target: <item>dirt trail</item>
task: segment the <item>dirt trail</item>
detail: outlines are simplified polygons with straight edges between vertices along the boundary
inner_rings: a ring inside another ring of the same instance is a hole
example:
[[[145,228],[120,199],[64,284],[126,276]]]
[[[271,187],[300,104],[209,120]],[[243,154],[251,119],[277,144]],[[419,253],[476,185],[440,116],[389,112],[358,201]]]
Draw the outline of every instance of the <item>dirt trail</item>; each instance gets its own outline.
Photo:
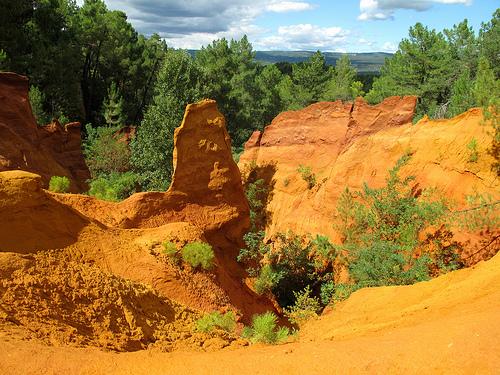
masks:
[[[456,271],[430,281],[410,286],[376,288],[360,290],[336,310],[308,323],[294,342],[273,346],[256,345],[240,348],[237,344],[218,351],[208,352],[192,351],[163,353],[156,349],[125,353],[107,352],[89,348],[49,347],[36,340],[22,340],[21,335],[4,328],[0,333],[0,373],[7,374],[255,374],[500,374],[500,255],[479,264],[472,268]]]

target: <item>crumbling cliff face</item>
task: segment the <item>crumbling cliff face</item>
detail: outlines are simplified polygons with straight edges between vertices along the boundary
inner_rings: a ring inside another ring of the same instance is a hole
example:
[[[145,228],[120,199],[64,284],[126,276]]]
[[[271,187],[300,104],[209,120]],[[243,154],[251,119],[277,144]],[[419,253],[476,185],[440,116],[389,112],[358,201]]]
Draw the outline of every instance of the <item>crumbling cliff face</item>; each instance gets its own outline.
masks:
[[[242,321],[248,323],[253,314],[276,309],[272,301],[256,294],[241,282],[245,272],[236,261],[236,256],[242,245],[242,236],[250,227],[249,208],[244,193],[239,170],[231,155],[230,140],[225,127],[225,120],[218,110],[214,101],[208,100],[196,104],[188,105],[182,125],[175,131],[174,174],[171,188],[166,192],[149,192],[137,194],[122,202],[114,203],[100,201],[90,196],[71,194],[57,194],[44,190],[42,178],[38,175],[23,171],[0,171],[0,223],[5,230],[0,232],[1,251],[27,254],[48,251],[64,259],[92,265],[112,274],[151,286],[163,295],[193,308],[206,311],[235,309],[241,313]],[[164,254],[162,243],[174,242],[178,249],[187,243],[196,241],[209,242],[216,255],[213,268],[208,272],[200,272],[183,263],[176,262]]]
[[[57,120],[47,126],[38,126],[29,102],[28,78],[12,73],[0,73],[0,170],[22,170],[39,174],[42,178],[43,186],[47,189],[51,176],[66,176],[70,181],[70,190],[75,193],[89,190],[86,180],[90,178],[90,173],[81,151],[81,124],[76,122],[61,126]]]
[[[450,120],[430,120],[426,117],[412,126],[416,97],[388,97],[382,104],[371,107],[360,97],[354,103],[316,103],[302,110],[283,113],[276,117],[263,133],[255,132],[246,145],[239,162],[244,178],[253,180],[264,178],[269,189],[269,198],[266,203],[267,217],[266,227],[268,238],[280,231],[293,230],[298,233],[320,233],[329,235],[335,240],[338,235],[334,231],[332,214],[336,213],[337,201],[347,186],[352,192],[362,190],[364,182],[373,188],[384,186],[389,171],[408,150],[413,156],[410,162],[402,171],[403,176],[415,175],[414,191],[432,186],[441,189],[446,196],[456,200],[460,209],[466,196],[478,191],[497,195],[499,183],[495,173],[491,171],[491,156],[485,151],[491,143],[488,128],[479,124],[482,118],[481,109],[473,109]],[[316,176],[316,182],[313,187],[305,181],[297,170],[301,166],[310,167],[310,172]],[[470,153],[467,144],[475,138],[480,155],[476,162],[469,161]]]

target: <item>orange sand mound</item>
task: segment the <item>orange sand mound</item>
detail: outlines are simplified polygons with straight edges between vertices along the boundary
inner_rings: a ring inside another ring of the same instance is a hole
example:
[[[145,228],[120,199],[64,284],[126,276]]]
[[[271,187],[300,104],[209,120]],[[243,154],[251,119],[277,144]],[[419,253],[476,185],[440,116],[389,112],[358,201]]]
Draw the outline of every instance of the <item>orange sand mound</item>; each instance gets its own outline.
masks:
[[[328,314],[307,323],[294,343],[274,346],[255,345],[245,348],[229,347],[216,352],[202,353],[192,351],[169,353],[162,353],[155,349],[130,353],[107,353],[93,349],[59,348],[47,347],[38,342],[13,339],[0,330],[0,343],[4,349],[0,353],[0,369],[3,374],[187,374],[500,374],[500,255],[486,262],[481,262],[472,268],[455,271],[430,281],[410,286],[363,289],[355,293],[341,306]]]

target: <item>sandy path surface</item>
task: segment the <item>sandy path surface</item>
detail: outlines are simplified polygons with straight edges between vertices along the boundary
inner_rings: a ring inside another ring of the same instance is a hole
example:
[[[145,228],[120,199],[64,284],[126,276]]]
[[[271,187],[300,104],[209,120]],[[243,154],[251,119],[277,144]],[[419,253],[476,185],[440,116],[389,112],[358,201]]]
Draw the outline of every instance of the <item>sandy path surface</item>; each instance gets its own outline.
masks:
[[[92,348],[49,347],[35,340],[21,340],[15,329],[1,329],[0,334],[0,373],[5,375],[18,374],[277,374],[500,374],[500,255],[487,262],[481,262],[473,268],[460,270],[427,282],[405,287],[389,287],[360,290],[335,311],[309,322],[302,330],[295,342],[271,346],[259,344],[241,348],[230,347],[214,352],[185,352],[163,353],[153,350],[122,353],[107,352]]]

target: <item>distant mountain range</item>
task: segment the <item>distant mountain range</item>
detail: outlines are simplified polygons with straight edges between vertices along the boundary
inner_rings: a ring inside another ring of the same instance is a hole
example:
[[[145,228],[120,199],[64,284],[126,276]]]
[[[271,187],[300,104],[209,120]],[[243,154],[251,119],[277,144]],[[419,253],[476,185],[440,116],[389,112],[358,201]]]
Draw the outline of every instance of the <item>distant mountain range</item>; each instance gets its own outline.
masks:
[[[357,73],[379,73],[381,66],[385,64],[385,57],[392,58],[392,53],[375,52],[373,53],[347,53],[348,56],[351,63],[351,67],[357,69]],[[304,61],[308,61],[311,54],[316,53],[311,51],[256,51],[255,61],[262,61],[263,66],[279,62],[283,62],[296,63]],[[345,53],[335,52],[321,52],[325,57],[326,64],[335,66],[338,59],[342,58]],[[188,50],[194,57],[196,50]]]
[[[346,53],[348,56],[351,63],[351,67],[357,69],[357,73],[379,73],[381,65],[384,65],[386,57],[391,58],[392,54],[391,53],[376,52],[372,53]],[[268,65],[273,63],[282,62],[297,63],[303,61],[308,61],[311,54],[316,53],[309,51],[257,51],[255,57],[256,61],[261,60],[263,65]],[[342,58],[345,53],[335,52],[321,52],[325,57],[326,64],[335,66],[338,59]]]

